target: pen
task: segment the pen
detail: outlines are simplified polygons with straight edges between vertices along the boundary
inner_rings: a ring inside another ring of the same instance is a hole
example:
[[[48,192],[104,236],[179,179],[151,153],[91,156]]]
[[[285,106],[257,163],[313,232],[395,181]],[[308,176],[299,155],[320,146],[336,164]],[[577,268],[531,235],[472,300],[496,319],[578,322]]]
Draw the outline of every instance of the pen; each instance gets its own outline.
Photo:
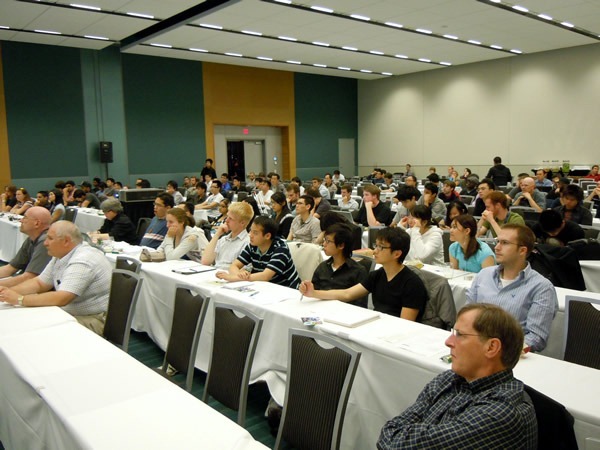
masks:
[[[303,299],[303,296],[305,295],[301,294],[300,301],[300,303]]]

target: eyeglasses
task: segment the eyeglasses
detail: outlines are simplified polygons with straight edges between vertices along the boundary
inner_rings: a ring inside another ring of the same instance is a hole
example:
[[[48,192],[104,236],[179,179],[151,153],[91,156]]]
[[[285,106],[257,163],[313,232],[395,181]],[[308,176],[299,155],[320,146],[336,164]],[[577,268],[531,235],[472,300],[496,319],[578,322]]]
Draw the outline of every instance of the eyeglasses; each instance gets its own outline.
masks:
[[[464,333],[454,328],[451,328],[451,335],[456,337],[459,338],[463,337],[464,336],[480,336],[482,335],[470,333]]]
[[[380,244],[375,244],[374,249],[375,250],[381,251],[387,249],[391,249],[391,246],[384,246]]]
[[[503,239],[499,239],[495,238],[494,241],[495,245],[503,245],[501,246],[512,245],[521,246],[521,244],[508,241]]]
[[[331,240],[327,238],[325,238],[323,242],[325,243],[323,244],[328,244],[335,243],[335,241],[333,240]]]

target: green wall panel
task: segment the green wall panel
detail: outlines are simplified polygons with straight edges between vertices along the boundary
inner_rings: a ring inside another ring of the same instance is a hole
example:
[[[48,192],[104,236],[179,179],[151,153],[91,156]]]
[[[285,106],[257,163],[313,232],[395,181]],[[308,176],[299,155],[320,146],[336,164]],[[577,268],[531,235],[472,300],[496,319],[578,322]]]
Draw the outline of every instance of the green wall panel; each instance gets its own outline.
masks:
[[[79,49],[9,42],[3,42],[2,50],[6,99],[7,121],[12,175],[13,179],[47,177],[61,177],[88,173],[87,162]]]
[[[125,114],[130,173],[147,173],[188,172],[190,166],[197,167],[199,161],[201,166],[206,156],[205,141],[202,72],[202,67],[200,62],[124,54],[122,58]]]
[[[296,137],[297,163],[298,172],[305,172],[301,169],[333,168],[338,166],[338,138],[357,138],[357,80],[352,79],[297,73],[295,78]]]

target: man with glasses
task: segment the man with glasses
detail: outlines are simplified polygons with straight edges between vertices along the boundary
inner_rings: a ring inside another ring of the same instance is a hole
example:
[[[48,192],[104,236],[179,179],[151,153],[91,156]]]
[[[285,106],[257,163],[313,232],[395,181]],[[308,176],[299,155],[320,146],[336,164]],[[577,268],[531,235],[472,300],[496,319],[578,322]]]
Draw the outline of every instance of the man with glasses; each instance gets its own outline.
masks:
[[[445,342],[450,349],[452,368],[440,374],[427,384],[413,405],[383,426],[376,448],[383,450],[410,448],[537,449],[537,424],[535,410],[530,398],[524,394],[524,386],[522,382],[514,378],[512,370],[519,361],[524,341],[522,330],[517,321],[501,308],[488,304],[472,304],[460,309],[454,329]]]
[[[525,343],[533,351],[542,351],[546,346],[552,322],[558,308],[557,294],[554,287],[550,281],[531,268],[527,260],[528,256],[533,249],[535,241],[535,235],[527,226],[515,224],[506,224],[499,231],[495,249],[496,259],[498,265],[482,269],[476,276],[471,286],[467,291],[467,304],[485,302],[497,305],[513,315],[520,323],[523,329],[525,337]]]
[[[251,205],[245,202],[235,202],[229,206],[226,219],[217,229],[215,234],[202,254],[202,264],[207,265],[215,265],[217,269],[228,270],[230,266],[238,257],[241,252],[249,242],[249,236],[246,229],[247,225],[252,220],[254,213]]]
[[[346,302],[354,301],[366,296],[371,292],[375,310],[398,317],[413,321],[420,321],[428,298],[427,290],[418,275],[404,266],[403,262],[410,249],[410,236],[403,230],[399,228],[384,228],[377,233],[375,246],[373,255],[376,263],[382,265],[380,269],[370,272],[366,280],[346,289],[316,290],[311,281],[303,281],[300,286],[301,293],[306,296],[326,300],[338,300]]]
[[[10,287],[37,276],[42,272],[51,259],[44,245],[48,229],[51,223],[51,217],[50,213],[46,208],[39,206],[35,206],[28,209],[21,220],[20,231],[28,236],[16,256],[6,265],[0,268],[0,286]],[[13,276],[19,270],[23,272],[19,275]]]
[[[150,247],[156,249],[161,245],[167,232],[166,213],[175,206],[173,196],[164,192],[156,197],[154,204],[154,213],[155,215],[148,226],[144,235],[140,243],[141,246]]]

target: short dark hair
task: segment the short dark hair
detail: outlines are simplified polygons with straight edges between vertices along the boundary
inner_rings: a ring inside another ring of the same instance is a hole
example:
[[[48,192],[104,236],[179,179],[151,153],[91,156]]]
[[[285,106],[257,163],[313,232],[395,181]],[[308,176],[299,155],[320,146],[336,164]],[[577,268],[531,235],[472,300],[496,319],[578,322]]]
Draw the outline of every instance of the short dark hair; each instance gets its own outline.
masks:
[[[295,182],[290,182],[292,183],[288,184],[286,188],[286,192],[288,192],[293,191],[293,192],[298,194],[300,193],[300,189],[299,185]]]
[[[497,156],[493,159],[494,164],[500,164],[502,161],[501,157]]]
[[[403,201],[410,200],[414,197],[417,201],[421,197],[421,193],[417,188],[410,186],[403,185],[399,187],[396,197],[399,201]]]
[[[334,242],[336,246],[344,245],[342,253],[345,258],[350,258],[352,254],[353,250],[353,235],[351,227],[346,223],[337,223],[329,226],[325,231],[325,236],[329,235],[334,234]],[[340,214],[332,213],[334,214],[338,215]]]
[[[563,197],[567,196],[575,198],[578,202],[579,202],[583,201],[584,195],[583,191],[580,186],[572,184],[568,184],[561,189],[561,196]]]
[[[427,183],[426,183],[424,187],[424,190],[428,190],[433,194],[437,195],[439,191],[439,190],[438,186],[431,182]]]
[[[488,178],[484,178],[479,182],[478,186],[482,184],[487,184],[488,186],[491,190],[495,190],[496,188],[496,186],[492,179]]]
[[[213,160],[210,158],[206,158],[205,162],[210,162],[212,166],[213,163]]]
[[[76,199],[87,196],[86,195],[86,193],[81,189],[76,189],[73,194],[73,198]]]
[[[353,191],[353,185],[351,184],[345,184],[341,186],[340,191],[342,190],[346,190],[347,192],[352,193]]]
[[[149,180],[145,179],[141,179],[140,184],[140,188],[150,188],[151,186],[151,184]]]
[[[406,179],[411,178],[416,184],[417,182],[418,181],[416,176],[414,175],[408,175],[405,180],[406,182]]]
[[[219,180],[212,180],[212,185],[210,186],[215,185],[217,185],[219,188],[219,190],[222,186],[222,182]]]
[[[271,175],[271,177],[275,176],[279,181],[281,178],[279,174],[274,172]]]
[[[272,184],[270,180],[266,178],[262,178],[264,179],[261,179],[260,183],[264,183],[268,185],[269,189],[272,185]]]
[[[68,180],[63,184],[68,185],[75,186],[75,182],[72,180]]]
[[[445,180],[444,183],[444,185],[449,186],[453,189],[457,188],[456,187],[456,183],[454,181],[450,180]]]
[[[193,215],[195,210],[195,207],[193,203],[189,202],[185,202],[184,204],[185,208],[186,211]]]
[[[539,222],[540,226],[544,232],[548,233],[553,232],[559,228],[563,222],[563,218],[561,214],[555,210],[551,209],[542,211],[539,218]]]
[[[162,193],[157,196],[157,198],[161,200],[165,206],[166,207],[168,207],[173,208],[175,205],[173,196],[167,193]]]
[[[464,306],[458,313],[457,318],[469,311],[475,310],[480,312],[473,322],[473,329],[480,335],[480,339],[496,338],[500,340],[502,350],[501,361],[505,368],[510,369],[514,368],[520,358],[523,349],[524,339],[524,334],[521,326],[517,320],[509,313],[497,306],[486,303],[474,303]]]
[[[334,170],[333,173],[335,175],[341,175],[341,172],[338,170]]]
[[[398,259],[399,264],[403,262],[410,249],[410,237],[406,231],[398,227],[393,228],[389,227],[380,229],[376,235],[376,239],[387,243],[391,246],[390,250],[393,251],[400,250],[401,254]]]
[[[222,173],[221,176],[223,177],[227,177],[225,178],[229,179],[229,174],[227,173]]]
[[[174,180],[170,180],[167,182],[167,186],[169,186],[173,187],[173,189],[177,190],[178,188],[178,183]]]
[[[314,199],[315,198],[321,198],[322,196],[318,189],[311,187],[305,190],[306,194]]]
[[[261,227],[263,231],[263,235],[270,234],[270,239],[273,240],[275,239],[277,235],[278,227],[277,223],[272,219],[266,216],[259,216],[254,218],[253,224]]]
[[[281,205],[287,204],[287,201],[286,196],[281,192],[280,191],[273,193],[273,195],[271,197],[271,201]]]
[[[309,211],[310,209],[311,212],[314,208],[315,202],[314,203],[314,198],[309,195],[305,195],[307,194],[300,196],[300,199],[304,200],[305,204],[310,207]]]
[[[115,179],[111,177],[109,177],[105,179],[107,180],[105,181],[109,181],[109,180],[113,183],[115,183]],[[97,180],[100,181],[102,180]]]
[[[438,183],[440,180],[440,178],[438,174],[434,172],[425,177],[432,183]]]
[[[41,190],[37,192],[39,193],[37,194],[40,194],[45,197],[48,197],[49,193],[49,192],[45,190]]]
[[[196,183],[195,187],[197,188],[201,188],[205,190],[205,191],[207,190],[207,186],[205,182],[204,181],[200,181]]]

